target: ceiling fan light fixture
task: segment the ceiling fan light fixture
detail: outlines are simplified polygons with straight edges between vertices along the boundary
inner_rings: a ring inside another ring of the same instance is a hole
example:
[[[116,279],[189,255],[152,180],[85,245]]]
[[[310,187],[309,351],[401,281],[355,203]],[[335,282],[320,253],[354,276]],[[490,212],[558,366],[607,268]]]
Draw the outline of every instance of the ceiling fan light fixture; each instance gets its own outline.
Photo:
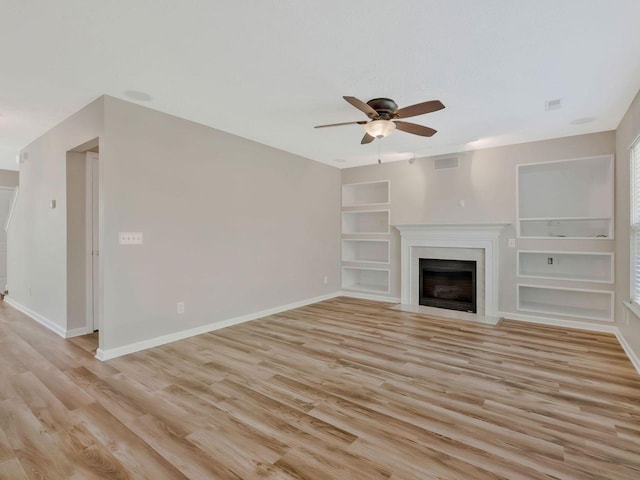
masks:
[[[370,122],[365,125],[365,129],[368,134],[376,138],[381,138],[387,136],[394,131],[396,127],[395,123],[389,120],[374,120]]]

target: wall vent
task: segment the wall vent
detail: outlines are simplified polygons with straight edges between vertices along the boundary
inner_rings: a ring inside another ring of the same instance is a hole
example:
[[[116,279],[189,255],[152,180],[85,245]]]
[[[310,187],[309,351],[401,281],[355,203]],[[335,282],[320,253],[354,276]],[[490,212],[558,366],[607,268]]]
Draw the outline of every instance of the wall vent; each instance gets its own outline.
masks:
[[[437,170],[457,168],[459,167],[459,159],[456,155],[456,157],[451,157],[436,159],[434,162],[434,169]]]
[[[557,98],[559,99],[551,99],[546,101],[545,104],[545,110],[548,111],[557,110],[562,108],[562,98]]]

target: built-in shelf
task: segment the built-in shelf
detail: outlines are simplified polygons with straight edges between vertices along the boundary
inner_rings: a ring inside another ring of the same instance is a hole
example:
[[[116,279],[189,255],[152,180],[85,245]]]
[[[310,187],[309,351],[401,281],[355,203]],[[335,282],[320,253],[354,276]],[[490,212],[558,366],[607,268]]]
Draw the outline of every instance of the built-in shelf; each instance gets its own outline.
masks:
[[[614,293],[610,291],[540,286],[518,284],[518,311],[546,314],[591,320],[612,321],[613,317]]]
[[[342,185],[342,207],[352,207],[372,205],[378,205],[389,204],[390,199],[389,194],[389,180],[368,182],[348,184]]]
[[[381,293],[388,294],[390,291],[390,269],[355,267],[342,267],[342,288],[346,290],[375,293],[379,294]]]
[[[342,239],[342,262],[356,262],[373,263],[388,264],[390,260],[390,244],[389,240],[375,239]]]
[[[342,211],[342,234],[389,234],[389,210],[376,210],[372,211]]]
[[[555,218],[541,219],[521,218],[519,221],[520,237],[533,238],[557,238],[580,239],[586,238],[595,239],[611,239],[612,222],[612,218],[595,218]]]
[[[517,273],[520,277],[587,282],[606,283],[612,284],[614,280],[614,253],[586,252],[529,251],[518,251]]]
[[[613,155],[531,164],[517,165],[518,211],[518,236],[522,238],[569,238],[612,239],[614,230],[613,215]]]

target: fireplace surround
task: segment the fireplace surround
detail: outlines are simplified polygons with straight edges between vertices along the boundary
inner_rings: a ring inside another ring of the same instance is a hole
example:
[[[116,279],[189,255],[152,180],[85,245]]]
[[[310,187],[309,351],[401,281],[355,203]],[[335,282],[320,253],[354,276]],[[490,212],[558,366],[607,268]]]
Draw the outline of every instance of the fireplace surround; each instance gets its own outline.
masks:
[[[395,225],[401,235],[401,304],[411,306],[419,306],[419,277],[417,273],[419,268],[419,263],[414,261],[416,254],[424,249],[451,250],[451,255],[438,254],[438,258],[445,259],[461,259],[457,252],[468,252],[463,256],[474,254],[483,264],[482,268],[478,266],[477,276],[478,283],[482,282],[482,288],[478,287],[477,301],[478,305],[478,314],[497,318],[499,310],[499,244],[501,232],[509,223],[493,223],[491,224],[433,224]]]

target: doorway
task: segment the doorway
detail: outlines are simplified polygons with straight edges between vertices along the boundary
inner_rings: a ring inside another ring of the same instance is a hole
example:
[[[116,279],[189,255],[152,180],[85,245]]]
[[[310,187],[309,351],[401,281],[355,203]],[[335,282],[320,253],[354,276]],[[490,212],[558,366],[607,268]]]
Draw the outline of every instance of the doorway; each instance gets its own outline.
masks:
[[[101,289],[100,230],[100,159],[98,138],[66,152],[66,211],[67,233],[67,314],[66,337],[73,337],[99,331],[102,323],[101,307],[102,299]],[[50,213],[56,215],[55,210]],[[97,334],[94,340],[98,341]]]

